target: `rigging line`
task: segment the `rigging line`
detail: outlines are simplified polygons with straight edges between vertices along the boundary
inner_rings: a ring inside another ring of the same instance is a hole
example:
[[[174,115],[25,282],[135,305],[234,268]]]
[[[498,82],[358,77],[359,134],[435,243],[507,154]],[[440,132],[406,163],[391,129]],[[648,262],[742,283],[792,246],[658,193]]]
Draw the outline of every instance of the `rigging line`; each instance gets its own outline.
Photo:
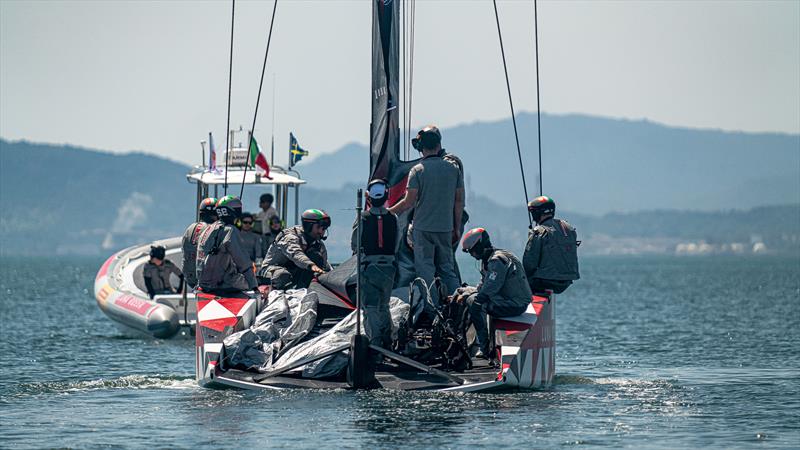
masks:
[[[542,157],[541,134],[540,94],[539,81],[540,83],[539,72],[539,62],[538,39],[538,23],[537,0],[533,0],[534,6],[535,44],[536,74],[536,84],[537,106],[537,122],[538,144],[539,180],[539,196],[543,195],[542,168]]]
[[[227,196],[228,183],[227,182],[228,168],[230,153],[229,141],[230,137],[230,114],[232,82],[232,60],[233,56],[234,34],[235,3],[235,0],[232,0],[231,29],[230,49],[229,72],[228,100],[227,109],[226,136],[226,163],[224,181],[224,195]]]
[[[247,152],[247,158],[241,184],[240,195],[240,200],[243,200],[243,192],[247,171],[250,164],[250,148],[254,141],[254,130],[258,113],[265,72],[270,46],[275,16],[278,0],[275,0],[271,17],[267,43],[263,62],[261,75],[257,97],[252,125],[250,129]],[[273,120],[274,118],[274,111],[273,113]]]
[[[525,198],[526,207],[528,202],[528,195],[524,169],[521,156],[521,150],[519,141],[517,128],[510,85],[502,37],[496,0],[493,0],[493,3],[496,20],[497,28],[501,51],[509,101],[512,116],[512,120],[521,174]],[[529,224],[532,228],[533,224],[532,219],[528,213]]]

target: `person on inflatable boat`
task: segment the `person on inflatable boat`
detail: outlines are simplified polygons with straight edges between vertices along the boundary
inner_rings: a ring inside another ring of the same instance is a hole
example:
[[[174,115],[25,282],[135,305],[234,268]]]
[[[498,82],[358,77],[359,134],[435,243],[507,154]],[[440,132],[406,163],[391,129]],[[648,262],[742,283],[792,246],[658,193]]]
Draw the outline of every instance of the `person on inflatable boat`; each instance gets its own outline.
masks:
[[[197,244],[199,237],[203,230],[213,224],[217,219],[215,208],[218,198],[210,197],[202,200],[198,206],[199,216],[199,221],[188,226],[183,235],[182,242],[183,266],[187,287],[193,289],[197,287],[196,266]]]
[[[157,295],[180,293],[183,285],[184,276],[180,269],[173,263],[165,258],[166,249],[162,246],[151,246],[149,254],[150,258],[143,268],[143,273],[144,281],[149,298],[152,299]],[[172,274],[176,275],[180,280],[177,288],[173,287],[170,280]]]
[[[532,293],[528,284],[522,264],[516,256],[506,250],[494,248],[487,231],[483,228],[473,228],[466,233],[462,241],[462,250],[481,262],[481,281],[477,287],[465,287],[457,289],[457,294],[469,304],[470,319],[475,329],[477,343],[484,358],[496,363],[496,353],[489,338],[487,316],[500,317],[518,316],[525,311],[532,300]]]
[[[202,232],[198,242],[196,268],[199,289],[206,293],[222,296],[231,297],[247,298],[245,291],[257,289],[257,285],[252,262],[243,249],[241,243],[239,232],[234,223],[240,216],[242,212],[242,203],[238,197],[228,195],[218,201],[215,208],[218,220]]]
[[[326,233],[331,223],[330,217],[325,211],[317,209],[310,209],[303,212],[301,220],[302,224],[285,229],[279,233],[269,249],[259,272],[259,278],[268,279],[272,289],[282,290],[294,288],[307,288],[315,276],[328,272],[332,269],[327,257],[327,250],[323,242],[326,238]]]
[[[563,292],[576,280],[580,278],[578,267],[577,248],[580,244],[575,228],[564,220],[554,218],[555,208],[555,203],[550,197],[540,196],[528,203],[529,213],[537,225],[530,231],[523,258],[523,264],[528,282],[533,292],[540,293],[550,290],[557,294]]]

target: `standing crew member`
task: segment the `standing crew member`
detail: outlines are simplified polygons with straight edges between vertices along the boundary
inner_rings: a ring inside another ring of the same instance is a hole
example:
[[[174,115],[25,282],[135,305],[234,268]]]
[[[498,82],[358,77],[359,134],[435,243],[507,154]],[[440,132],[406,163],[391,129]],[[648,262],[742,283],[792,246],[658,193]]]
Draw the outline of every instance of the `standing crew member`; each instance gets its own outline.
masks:
[[[146,290],[151,300],[155,295],[166,294],[180,293],[182,287],[184,276],[178,267],[173,263],[165,258],[166,249],[162,246],[151,246],[150,253],[150,260],[144,265],[143,274]],[[178,288],[173,288],[169,278],[171,274],[176,275],[180,280]]]
[[[551,290],[555,293],[560,293],[567,289],[574,281],[580,279],[577,254],[577,248],[580,244],[575,228],[563,219],[554,219],[555,203],[551,198],[546,196],[540,196],[529,202],[528,209],[532,218],[537,224],[530,233],[523,257],[525,272],[531,288],[535,292],[542,292],[546,290]]]
[[[303,212],[302,217],[302,225],[287,228],[280,232],[269,249],[259,272],[259,277],[268,278],[273,289],[283,290],[293,288],[307,288],[314,277],[331,270],[327,257],[327,251],[323,242],[327,230],[331,223],[330,217],[326,212],[316,209],[310,209]]]
[[[466,233],[462,242],[463,251],[481,262],[481,283],[475,288],[459,289],[460,294],[467,296],[471,320],[476,332],[476,340],[484,357],[494,361],[495,355],[493,346],[489,338],[487,320],[486,316],[501,317],[517,316],[523,313],[532,302],[531,290],[527,282],[522,264],[516,256],[505,250],[493,248],[488,233],[482,228],[474,228]]]
[[[242,203],[238,197],[228,195],[218,201],[215,208],[218,218],[215,223],[203,230],[198,242],[196,270],[199,288],[204,292],[221,296],[246,298],[244,291],[256,289],[257,285],[252,263],[242,248],[239,231],[234,224],[235,220],[242,214]]]
[[[269,222],[271,218],[278,216],[278,213],[272,205],[274,201],[273,195],[269,193],[263,193],[259,199],[259,206],[262,210],[255,214],[255,219],[261,222],[261,230],[262,234],[265,234],[269,228]]]
[[[217,198],[210,197],[202,200],[199,205],[199,221],[192,224],[187,228],[183,235],[182,241],[183,261],[183,269],[187,286],[193,289],[197,287],[196,267],[197,247],[198,240],[203,230],[212,224],[217,220],[215,209]]]
[[[361,300],[365,310],[365,330],[370,339],[370,344],[389,349],[391,344],[391,333],[392,327],[389,303],[395,275],[395,255],[397,248],[399,231],[396,217],[383,206],[388,198],[388,191],[385,180],[377,179],[370,182],[367,189],[368,209],[363,212],[360,220],[362,263],[360,280]],[[354,233],[353,248],[357,251],[357,235]],[[353,231],[358,232],[357,228]]]
[[[441,149],[441,134],[436,126],[427,126],[421,130],[412,141],[413,147],[422,152],[423,159],[409,171],[406,196],[388,210],[394,214],[399,214],[414,207],[413,238],[414,263],[416,275],[430,285],[438,273],[448,291],[452,293],[460,285],[455,270],[452,243],[459,241],[464,201],[464,187],[462,178],[457,167],[440,156]],[[438,303],[438,297],[432,300]]]

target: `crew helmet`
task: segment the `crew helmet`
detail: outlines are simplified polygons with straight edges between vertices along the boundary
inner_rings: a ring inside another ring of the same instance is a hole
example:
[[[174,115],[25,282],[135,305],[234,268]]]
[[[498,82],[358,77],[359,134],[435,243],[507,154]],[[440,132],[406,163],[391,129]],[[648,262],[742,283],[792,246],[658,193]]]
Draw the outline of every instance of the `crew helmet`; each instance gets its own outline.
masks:
[[[428,125],[419,131],[416,137],[412,139],[412,146],[420,152],[424,149],[435,149],[441,142],[441,134],[438,128],[432,125]]]
[[[388,198],[388,191],[385,179],[374,179],[368,184],[367,193],[370,203],[373,207],[381,207],[385,203]]]
[[[206,221],[210,223],[209,221],[213,221],[213,218],[216,217],[215,207],[218,199],[214,197],[210,197],[202,200],[199,205],[198,209],[201,220]]]
[[[462,248],[464,252],[472,255],[479,259],[483,258],[486,251],[492,247],[492,246],[488,232],[483,227],[477,227],[466,232],[462,240]]]
[[[152,258],[156,258],[162,260],[164,260],[166,251],[165,247],[161,246],[151,246],[150,249],[149,256]]]
[[[554,215],[556,206],[554,201],[549,196],[540,196],[528,202],[528,210],[535,222],[539,222],[540,218],[545,215]]]
[[[319,223],[326,230],[331,224],[330,216],[324,211],[319,209],[309,209],[304,211],[301,217],[302,224],[304,233],[310,234],[313,224]]]
[[[237,197],[232,195],[228,195],[221,198],[217,201],[215,209],[218,217],[225,223],[232,223],[242,214],[242,201]]]

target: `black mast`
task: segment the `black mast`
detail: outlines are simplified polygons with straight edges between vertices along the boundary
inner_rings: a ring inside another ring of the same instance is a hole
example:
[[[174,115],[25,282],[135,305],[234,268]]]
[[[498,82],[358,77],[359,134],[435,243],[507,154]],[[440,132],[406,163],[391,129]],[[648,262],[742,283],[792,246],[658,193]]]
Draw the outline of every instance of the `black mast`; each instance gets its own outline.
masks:
[[[370,178],[390,178],[393,164],[399,160],[399,54],[399,0],[373,0],[372,43],[372,76],[371,91],[372,117],[370,133]]]

